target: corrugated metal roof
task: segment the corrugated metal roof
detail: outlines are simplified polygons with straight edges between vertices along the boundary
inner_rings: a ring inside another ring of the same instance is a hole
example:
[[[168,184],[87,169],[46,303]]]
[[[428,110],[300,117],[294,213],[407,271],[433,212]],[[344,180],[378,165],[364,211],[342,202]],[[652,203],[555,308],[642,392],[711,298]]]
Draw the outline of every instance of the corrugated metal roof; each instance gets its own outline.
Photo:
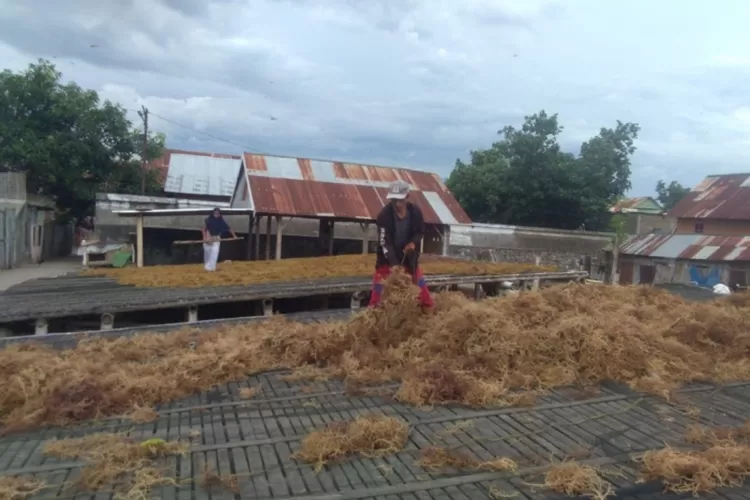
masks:
[[[620,252],[625,255],[631,255],[658,258],[721,261],[745,261],[750,260],[750,237],[732,236],[706,236],[698,234],[651,235],[633,237],[620,247]]]
[[[243,160],[249,186],[248,192],[243,192],[243,202],[260,213],[305,217],[330,217],[342,219],[374,220],[385,203],[388,185],[395,180],[403,180],[411,185],[410,200],[423,210],[425,222],[432,224],[442,224],[471,223],[470,219],[437,175],[413,170],[298,158],[282,157],[245,153]]]
[[[637,211],[642,210],[650,213],[656,211],[656,208],[647,207],[649,208],[639,207],[639,205],[646,203],[653,205],[660,208],[660,204],[652,197],[635,197],[626,199],[619,200],[616,204],[611,207],[610,211],[614,213],[620,212]]]
[[[159,179],[163,186],[166,182],[168,177],[168,172],[172,157],[172,155],[187,155],[191,156],[215,158],[230,159],[236,160],[234,174],[236,176],[237,170],[236,166],[242,158],[241,156],[237,155],[191,151],[174,149],[166,149],[161,157],[153,160],[148,163],[148,168],[155,170],[159,173]],[[195,194],[191,192],[186,192],[190,194]]]
[[[710,175],[694,188],[670,211],[669,215],[680,218],[721,219],[740,220],[750,220],[750,174]]]
[[[211,196],[222,196],[231,197],[234,191],[240,161],[235,158],[218,157],[214,156],[172,153],[164,186],[165,192]]]

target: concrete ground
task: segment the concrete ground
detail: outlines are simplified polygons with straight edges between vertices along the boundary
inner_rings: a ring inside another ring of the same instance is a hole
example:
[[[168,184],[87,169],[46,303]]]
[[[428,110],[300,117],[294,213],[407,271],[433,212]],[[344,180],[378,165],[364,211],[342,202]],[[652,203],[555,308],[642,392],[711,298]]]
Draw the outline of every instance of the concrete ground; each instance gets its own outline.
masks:
[[[17,268],[0,270],[0,293],[15,285],[22,283],[26,281],[41,278],[49,278],[68,273],[80,271],[82,267],[81,257],[70,257],[44,262],[38,265],[34,264],[25,264]]]

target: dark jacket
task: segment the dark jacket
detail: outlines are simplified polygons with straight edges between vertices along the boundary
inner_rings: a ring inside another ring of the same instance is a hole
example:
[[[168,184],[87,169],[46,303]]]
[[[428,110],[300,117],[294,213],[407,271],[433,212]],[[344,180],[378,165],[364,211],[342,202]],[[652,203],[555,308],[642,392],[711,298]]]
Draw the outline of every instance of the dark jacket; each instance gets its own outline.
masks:
[[[395,248],[393,244],[395,227],[395,219],[396,215],[393,206],[389,203],[381,210],[376,220],[378,242],[376,266],[388,265],[393,266],[405,264],[403,248]],[[409,211],[410,223],[410,227],[409,242],[413,242],[416,248],[413,257],[409,259],[411,266],[416,267],[421,243],[424,233],[424,221],[422,212],[417,206],[411,203],[407,203],[407,210]]]
[[[209,216],[205,221],[205,227],[208,232],[211,236],[221,236],[223,233],[230,232],[230,228],[222,216],[218,217]]]

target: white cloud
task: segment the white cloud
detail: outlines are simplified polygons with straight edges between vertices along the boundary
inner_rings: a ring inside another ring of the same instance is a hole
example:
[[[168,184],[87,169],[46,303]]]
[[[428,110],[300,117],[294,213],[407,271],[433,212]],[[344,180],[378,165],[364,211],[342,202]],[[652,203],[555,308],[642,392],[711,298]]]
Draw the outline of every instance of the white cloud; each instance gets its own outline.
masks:
[[[541,109],[558,113],[565,128],[561,141],[570,150],[616,120],[638,122],[643,127],[633,168],[634,194],[649,194],[661,176],[693,185],[708,171],[746,170],[750,93],[743,84],[750,75],[750,37],[743,21],[750,12],[750,4],[730,0],[733,16],[721,15],[728,10],[668,0],[656,3],[640,0],[614,5],[599,1],[523,0],[256,0],[249,2],[234,0],[74,0],[64,4],[47,0],[0,0],[0,59],[7,68],[18,70],[40,57],[52,59],[66,77],[124,105],[136,122],[136,109],[145,104],[153,113],[151,127],[165,132],[172,146],[222,151],[261,150],[276,153],[336,157],[371,163],[412,164],[447,176],[457,156],[490,145],[499,129]]]

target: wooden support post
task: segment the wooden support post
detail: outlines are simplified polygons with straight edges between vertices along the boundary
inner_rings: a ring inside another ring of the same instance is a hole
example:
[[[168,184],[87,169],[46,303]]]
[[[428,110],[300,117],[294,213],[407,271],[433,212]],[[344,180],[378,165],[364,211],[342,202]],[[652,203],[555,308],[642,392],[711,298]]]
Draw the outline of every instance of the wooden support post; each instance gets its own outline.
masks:
[[[266,226],[266,230],[265,253],[265,260],[270,260],[271,244],[271,217],[267,215]]]
[[[612,267],[610,271],[609,284],[615,285],[619,284],[618,268],[619,264],[619,235],[616,235],[614,239],[612,254]]]
[[[322,255],[333,255],[333,221],[321,218],[319,221],[318,240],[319,249]]]
[[[198,322],[198,306],[192,305],[194,306],[189,306],[187,312],[187,322],[190,323],[194,323]]]
[[[253,260],[253,225],[255,222],[255,214],[251,214],[246,218],[248,218],[247,225],[247,248],[245,252],[245,260]]]
[[[362,305],[362,301],[365,295],[361,292],[355,292],[351,297],[350,305],[351,309],[360,309]]]
[[[360,226],[363,232],[362,243],[362,254],[367,254],[369,249],[369,229],[370,223],[360,223]]]
[[[44,335],[48,334],[48,324],[47,320],[43,318],[40,318],[35,321],[35,335]]]
[[[334,248],[335,230],[335,223],[332,219],[330,222],[330,231],[329,236],[328,247],[327,251],[329,256],[333,255]]]
[[[264,317],[273,316],[273,299],[264,299],[262,302],[262,311]]]
[[[276,241],[275,260],[281,260],[282,250],[283,230],[290,219],[285,220],[282,216],[276,216]]]
[[[451,229],[449,225],[445,225],[443,229],[442,240],[442,256],[448,256],[450,252],[450,235]]]
[[[104,331],[108,331],[114,329],[114,315],[110,313],[103,313],[100,318],[100,330]]]
[[[141,269],[144,265],[144,254],[143,256],[144,248],[144,219],[143,214],[139,214],[137,218],[136,227],[136,249],[137,267]]]
[[[538,290],[540,287],[540,278],[536,277],[533,281],[532,286],[532,290]],[[541,259],[539,255],[535,256],[535,265],[538,266],[540,265]]]
[[[254,251],[253,260],[260,260],[260,234],[261,216],[256,214],[255,217],[255,232],[254,247]]]

